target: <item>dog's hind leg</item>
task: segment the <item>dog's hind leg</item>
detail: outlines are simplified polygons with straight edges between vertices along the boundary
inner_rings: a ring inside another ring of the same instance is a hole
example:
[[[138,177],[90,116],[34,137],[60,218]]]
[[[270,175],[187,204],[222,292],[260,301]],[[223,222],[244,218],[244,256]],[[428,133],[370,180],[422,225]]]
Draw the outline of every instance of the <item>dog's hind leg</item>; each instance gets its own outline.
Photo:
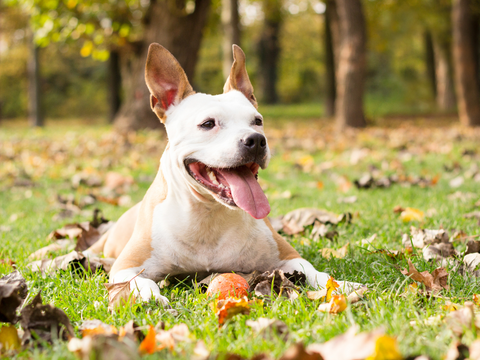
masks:
[[[115,225],[114,226],[101,236],[99,240],[96,242],[90,247],[82,253],[87,256],[93,255],[97,255],[103,253],[105,244],[108,240],[108,236],[111,234],[112,230]]]

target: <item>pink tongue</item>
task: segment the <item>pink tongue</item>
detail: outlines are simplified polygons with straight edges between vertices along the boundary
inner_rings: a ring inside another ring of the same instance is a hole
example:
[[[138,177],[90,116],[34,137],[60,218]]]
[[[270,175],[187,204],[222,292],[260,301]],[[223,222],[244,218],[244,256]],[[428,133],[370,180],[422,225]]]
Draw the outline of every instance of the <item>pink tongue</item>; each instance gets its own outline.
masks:
[[[245,166],[243,166],[233,169],[217,169],[224,176],[230,187],[233,199],[238,207],[243,209],[256,219],[263,219],[270,213],[270,206],[266,197],[250,169]]]

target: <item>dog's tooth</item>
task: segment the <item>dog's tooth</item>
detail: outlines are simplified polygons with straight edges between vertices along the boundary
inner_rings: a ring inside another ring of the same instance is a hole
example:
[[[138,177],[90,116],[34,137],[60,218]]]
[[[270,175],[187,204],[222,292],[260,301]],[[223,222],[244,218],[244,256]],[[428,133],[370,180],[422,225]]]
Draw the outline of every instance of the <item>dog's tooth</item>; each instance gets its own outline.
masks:
[[[216,177],[214,172],[210,169],[207,169],[207,173],[209,177],[209,178],[215,185],[219,185],[219,183]]]

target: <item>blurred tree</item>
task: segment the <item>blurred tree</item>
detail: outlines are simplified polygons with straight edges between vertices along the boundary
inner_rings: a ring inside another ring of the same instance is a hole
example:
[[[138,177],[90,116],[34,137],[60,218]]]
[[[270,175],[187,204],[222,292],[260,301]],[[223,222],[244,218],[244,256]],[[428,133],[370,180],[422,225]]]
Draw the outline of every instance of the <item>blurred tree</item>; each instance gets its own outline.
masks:
[[[236,44],[241,46],[241,40],[240,19],[238,6],[239,6],[238,0],[222,0],[221,19],[223,31],[222,45],[223,55],[223,75],[225,79],[229,76],[231,67],[233,61],[232,44]]]
[[[44,124],[44,117],[42,104],[41,87],[40,65],[39,54],[40,49],[33,39],[33,36],[29,36],[30,48],[30,55],[28,61],[28,79],[29,109],[29,120],[32,127],[42,127]]]
[[[122,74],[123,102],[115,118],[115,123],[119,128],[132,129],[161,126],[149,106],[149,93],[144,81],[144,66],[149,44],[153,42],[159,42],[171,51],[177,58],[191,79],[193,76],[203,30],[210,6],[211,0],[127,0],[123,1],[99,0],[80,1],[76,0],[4,0],[13,5],[20,5],[31,14],[32,24],[35,30],[35,37],[39,45],[44,46],[53,41],[68,43],[80,41],[83,43],[80,53],[83,57],[91,56],[96,59],[106,61],[112,51],[118,53],[120,65],[113,59],[111,65],[110,88],[112,92],[110,99],[113,103],[111,107],[111,113],[117,107],[119,95],[115,91],[118,87],[114,80],[120,77],[116,69],[120,68]]]
[[[338,52],[340,48],[340,33],[338,15],[335,2],[334,0],[326,0],[326,7],[324,15],[324,28],[325,64],[325,116],[330,117],[335,115],[336,87],[336,78],[335,73],[338,66]]]
[[[346,126],[355,127],[362,127],[366,125],[363,109],[363,104],[364,84],[366,72],[366,36],[365,21],[361,0],[336,0],[338,14],[340,27],[340,45],[338,65],[338,69],[336,75],[337,92],[336,109],[336,125],[338,130],[343,130]]]
[[[272,104],[278,101],[277,85],[278,71],[278,66],[280,54],[280,48],[279,35],[282,23],[283,14],[282,7],[282,0],[263,0],[262,5],[264,16],[264,22],[261,37],[258,43],[259,68],[260,85],[263,103]]]
[[[455,82],[458,99],[458,107],[460,120],[463,125],[468,126],[480,126],[480,115],[479,90],[475,52],[478,51],[475,47],[473,34],[474,30],[474,24],[470,0],[453,0],[452,20],[453,32],[453,51],[455,70]]]
[[[434,53],[432,35],[429,30],[425,30],[424,33],[425,60],[426,70],[427,75],[431,88],[432,94],[436,97],[437,93],[437,89],[435,69],[435,57]]]

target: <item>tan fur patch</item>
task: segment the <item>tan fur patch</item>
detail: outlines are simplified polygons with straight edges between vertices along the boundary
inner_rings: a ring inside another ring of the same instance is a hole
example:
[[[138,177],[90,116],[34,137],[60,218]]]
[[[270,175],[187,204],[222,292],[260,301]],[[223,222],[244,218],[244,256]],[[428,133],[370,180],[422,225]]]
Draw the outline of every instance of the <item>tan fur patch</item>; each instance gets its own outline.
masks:
[[[301,257],[297,251],[279,234],[274,230],[268,218],[265,218],[264,221],[272,233],[272,235],[277,244],[278,249],[280,253],[279,256],[280,260],[289,260],[297,258],[301,258]]]
[[[151,243],[152,242],[151,233],[153,219],[153,215],[155,206],[164,201],[167,195],[168,189],[162,172],[160,169],[153,183],[147,192],[142,202],[131,238],[127,243],[114,264],[110,273],[110,277],[120,270],[141,266],[150,257],[153,250]]]

